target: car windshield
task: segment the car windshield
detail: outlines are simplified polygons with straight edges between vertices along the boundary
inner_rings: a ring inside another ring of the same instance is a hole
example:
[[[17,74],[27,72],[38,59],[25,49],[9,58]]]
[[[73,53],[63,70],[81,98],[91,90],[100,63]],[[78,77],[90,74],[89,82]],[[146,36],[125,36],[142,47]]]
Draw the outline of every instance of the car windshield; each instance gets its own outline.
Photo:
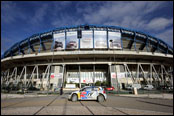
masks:
[[[79,90],[81,91],[87,91],[98,90],[99,87],[85,87],[81,89]],[[102,89],[102,88],[101,87],[101,89]]]
[[[91,87],[85,87],[80,90],[81,91],[85,91],[89,89]]]

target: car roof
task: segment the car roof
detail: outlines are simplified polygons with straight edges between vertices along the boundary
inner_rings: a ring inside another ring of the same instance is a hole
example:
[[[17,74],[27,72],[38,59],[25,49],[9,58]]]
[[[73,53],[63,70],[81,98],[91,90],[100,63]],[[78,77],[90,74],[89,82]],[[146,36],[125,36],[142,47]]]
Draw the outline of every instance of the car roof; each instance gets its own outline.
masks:
[[[102,86],[84,86],[86,87],[82,87],[85,88],[98,88]]]

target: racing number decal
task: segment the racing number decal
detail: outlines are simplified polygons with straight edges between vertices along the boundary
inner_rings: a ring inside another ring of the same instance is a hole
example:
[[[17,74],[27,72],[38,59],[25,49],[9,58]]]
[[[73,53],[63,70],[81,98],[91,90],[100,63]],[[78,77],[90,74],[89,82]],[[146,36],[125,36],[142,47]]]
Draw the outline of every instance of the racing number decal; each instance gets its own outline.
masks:
[[[91,97],[93,93],[94,92],[92,92],[87,95],[90,97]]]
[[[91,91],[87,91],[85,92],[81,92],[80,96],[82,100],[83,99],[88,99],[88,95],[90,92]]]

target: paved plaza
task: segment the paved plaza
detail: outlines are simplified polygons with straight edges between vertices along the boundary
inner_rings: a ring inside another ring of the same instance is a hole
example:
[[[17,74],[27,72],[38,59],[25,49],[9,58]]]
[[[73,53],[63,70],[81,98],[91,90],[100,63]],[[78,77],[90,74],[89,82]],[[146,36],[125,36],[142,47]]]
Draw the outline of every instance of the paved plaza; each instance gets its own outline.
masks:
[[[16,97],[12,96],[8,97],[3,94],[1,96],[1,114],[4,115],[114,115],[112,114],[119,115],[173,115],[173,99],[169,98],[166,94],[166,99],[161,97],[155,98],[147,98],[147,96],[135,96],[121,95],[123,96],[109,94],[108,97],[107,101],[103,102],[104,103],[99,103],[95,101],[82,101],[72,102],[67,99],[68,95],[69,94],[58,95],[38,96],[16,95]]]

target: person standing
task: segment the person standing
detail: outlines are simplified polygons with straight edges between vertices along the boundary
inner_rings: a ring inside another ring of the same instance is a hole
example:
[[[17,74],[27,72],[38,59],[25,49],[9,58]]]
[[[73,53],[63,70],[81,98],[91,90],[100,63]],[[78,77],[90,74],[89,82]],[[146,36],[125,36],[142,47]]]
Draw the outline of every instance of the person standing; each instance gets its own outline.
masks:
[[[60,95],[64,94],[63,93],[63,87],[61,87],[60,90]]]

